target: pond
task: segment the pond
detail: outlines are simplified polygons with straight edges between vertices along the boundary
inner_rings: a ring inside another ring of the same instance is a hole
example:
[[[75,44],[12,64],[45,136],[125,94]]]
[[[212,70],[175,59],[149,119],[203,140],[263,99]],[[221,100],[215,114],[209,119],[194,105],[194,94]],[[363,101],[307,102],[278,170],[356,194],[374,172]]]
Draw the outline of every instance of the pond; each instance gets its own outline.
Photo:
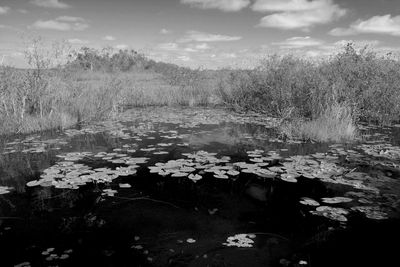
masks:
[[[276,128],[278,120],[255,114],[239,114],[217,109],[185,108],[148,108],[129,110],[116,119],[60,132],[24,136],[4,143],[0,157],[0,266],[341,266],[384,265],[396,261],[400,235],[400,167],[399,127],[381,128],[361,124],[362,139],[352,144],[308,143],[281,140]]]

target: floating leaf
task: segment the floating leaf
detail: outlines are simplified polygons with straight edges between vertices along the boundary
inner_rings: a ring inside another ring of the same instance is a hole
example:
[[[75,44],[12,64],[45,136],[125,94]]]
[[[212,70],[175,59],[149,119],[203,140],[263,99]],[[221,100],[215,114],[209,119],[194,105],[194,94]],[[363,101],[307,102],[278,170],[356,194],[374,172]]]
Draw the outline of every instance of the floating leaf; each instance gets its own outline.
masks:
[[[119,187],[122,188],[131,188],[131,185],[126,183],[124,184],[119,184]]]
[[[256,237],[254,235],[242,234],[236,234],[236,235],[228,237],[226,241],[227,242],[222,244],[229,247],[238,247],[242,248],[246,247],[248,248],[253,247],[254,241],[250,238],[252,238]]]
[[[299,202],[304,205],[313,206],[319,206],[320,204],[316,201],[313,199],[305,197],[303,197]]]
[[[322,202],[329,204],[333,204],[342,203],[351,202],[352,200],[351,198],[343,197],[334,197],[330,198],[321,198]]]
[[[295,175],[287,173],[283,173],[285,174],[281,174],[280,179],[287,182],[295,183],[297,182],[297,178],[296,180]]]
[[[202,176],[197,174],[190,174],[188,177],[189,179],[195,182],[196,182],[201,179],[202,179]]]
[[[329,219],[338,221],[342,222],[346,222],[347,220],[348,219],[344,216],[347,215],[349,213],[348,211],[342,208],[331,207],[327,206],[320,206],[316,208],[316,211],[311,211],[309,212],[315,215],[322,216],[323,216]]]

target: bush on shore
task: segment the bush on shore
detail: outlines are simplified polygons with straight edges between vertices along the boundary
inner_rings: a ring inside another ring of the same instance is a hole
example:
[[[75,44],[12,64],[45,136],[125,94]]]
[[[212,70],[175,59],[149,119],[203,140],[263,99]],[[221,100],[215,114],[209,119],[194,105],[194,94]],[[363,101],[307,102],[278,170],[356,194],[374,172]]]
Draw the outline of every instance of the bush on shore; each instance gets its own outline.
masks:
[[[262,112],[280,117],[293,109],[298,116],[309,119],[314,119],[335,103],[348,105],[356,121],[360,120],[384,124],[399,120],[400,108],[400,60],[387,56],[381,56],[366,48],[356,50],[352,44],[348,44],[342,52],[322,62],[316,63],[309,60],[296,58],[290,55],[269,57],[262,61],[258,67],[251,70],[229,70],[221,75],[218,90],[223,102],[235,109]]]

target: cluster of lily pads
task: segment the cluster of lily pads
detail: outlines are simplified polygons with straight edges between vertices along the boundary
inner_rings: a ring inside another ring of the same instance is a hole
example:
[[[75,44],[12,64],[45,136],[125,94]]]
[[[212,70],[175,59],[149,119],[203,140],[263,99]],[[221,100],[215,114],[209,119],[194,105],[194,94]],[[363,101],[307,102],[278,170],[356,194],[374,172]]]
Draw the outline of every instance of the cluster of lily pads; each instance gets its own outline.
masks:
[[[301,177],[308,179],[317,179],[325,183],[338,184],[352,187],[360,192],[367,192],[357,199],[354,203],[358,202],[362,204],[371,204],[372,201],[366,202],[367,198],[376,200],[379,195],[379,189],[369,182],[371,180],[367,174],[362,172],[356,172],[340,165],[339,155],[334,151],[338,151],[336,145],[334,150],[329,153],[318,153],[302,156],[293,156],[286,158],[282,158],[279,154],[274,151],[266,153],[262,150],[258,149],[246,152],[251,163],[245,162],[237,162],[231,163],[229,157],[216,158],[216,153],[210,153],[203,151],[199,151],[195,153],[183,153],[188,159],[171,160],[165,163],[157,163],[153,166],[149,167],[151,173],[157,173],[162,176],[172,175],[170,177],[187,177],[195,182],[202,179],[202,174],[208,173],[212,173],[215,178],[227,179],[243,173],[253,174],[261,178],[268,178],[273,179],[277,178],[286,182],[297,182],[297,179]],[[354,198],[338,196],[340,197],[329,197],[321,198],[321,202],[326,204],[323,206],[311,198],[304,198],[299,202],[305,205],[315,206],[316,210],[310,211],[311,214],[325,217],[332,220],[343,222],[347,221],[346,215],[353,211],[362,212],[367,218],[374,219],[382,219],[389,218],[385,209],[377,206],[355,206],[349,210],[348,208],[325,206],[352,202]]]
[[[263,168],[270,165],[273,162],[282,158],[274,152],[265,157],[261,155],[263,151],[259,150],[248,151],[249,156],[252,158],[249,160],[257,163],[252,163],[240,162],[230,163],[231,158],[227,156],[223,156],[219,158],[216,157],[217,153],[212,153],[204,151],[198,151],[194,153],[183,153],[182,155],[189,159],[185,159],[171,160],[165,163],[157,163],[153,166],[149,167],[151,173],[157,173],[162,176],[172,175],[170,177],[187,177],[196,182],[203,177],[199,174],[212,173],[215,178],[222,179],[227,179],[237,177],[241,172],[246,173],[252,173],[264,178],[273,178],[277,176],[276,172]],[[195,174],[194,172],[199,172]]]
[[[358,148],[362,150],[367,154],[378,158],[385,158],[391,160],[396,160],[396,161],[400,160],[400,147],[385,143],[386,144],[362,144],[357,147]]]
[[[29,136],[24,139],[15,139],[11,142],[6,143],[1,154],[4,155],[18,153],[32,154],[39,153],[43,153],[49,150],[59,150],[65,145],[69,143],[63,138],[54,138],[42,140],[40,136]]]
[[[63,252],[59,254],[55,253],[55,248],[49,248],[45,250],[42,253],[43,256],[46,256],[46,261],[61,260],[65,260],[69,258],[71,253],[74,251],[71,249],[64,250]]]
[[[324,205],[321,206],[319,202],[311,198],[305,197],[303,197],[299,202],[304,205],[316,207],[316,209],[310,211],[311,214],[325,217],[329,219],[342,222],[346,222],[347,220],[346,216],[344,216],[349,214],[350,213],[346,209],[338,207],[332,207]],[[321,202],[325,203],[326,204],[332,204],[347,203],[353,201],[353,199],[345,197],[334,197],[330,198],[321,198]]]
[[[100,160],[98,159],[104,160],[110,163],[122,165],[121,164],[127,165],[131,167],[131,169],[139,167],[137,164],[143,164],[148,162],[149,158],[145,157],[131,157],[124,153],[120,153],[112,152],[109,153],[105,152],[98,152],[96,155],[91,152],[72,152],[64,154],[58,155],[56,157],[62,158],[66,161],[79,161],[85,159],[89,159],[87,160],[93,159]],[[121,151],[121,149],[114,149],[114,151]],[[131,153],[133,151],[128,149]]]
[[[222,244],[229,247],[249,248],[253,247],[254,241],[253,239],[257,236],[253,234],[238,234],[228,237],[225,243]]]
[[[65,159],[44,170],[39,180],[33,180],[27,183],[28,187],[38,186],[39,185],[44,187],[51,186],[62,189],[77,189],[85,184],[94,182],[99,183],[109,183],[113,180],[119,177],[132,175],[136,174],[139,165],[147,162],[148,158],[140,157],[129,157],[125,154],[109,153],[102,152],[95,154],[95,155],[89,152],[78,152],[74,153],[69,153],[57,156]],[[112,163],[126,165],[128,166],[119,166],[114,169],[108,168],[97,168],[93,169],[85,164],[76,163],[73,161],[78,161],[90,156],[99,157]],[[108,196],[112,193],[106,192]],[[120,187],[127,187],[125,184]]]
[[[13,189],[12,187],[4,186],[0,186],[0,195],[1,195],[5,194],[10,193],[11,189],[12,191]]]
[[[316,209],[310,211],[311,214],[325,217],[332,220],[343,222],[348,221],[346,216],[350,213],[347,209],[339,207],[324,206],[320,206],[318,202],[310,198],[305,197],[300,200],[300,204],[316,207]],[[388,215],[381,207],[377,206],[354,206],[350,208],[351,211],[358,212],[364,214],[367,218],[371,219],[378,220],[388,219]],[[353,201],[351,198],[343,197],[334,197],[332,198],[322,198],[322,202],[328,204],[332,204],[345,203]]]
[[[222,179],[226,179],[230,178],[227,175],[235,176],[239,174],[239,172],[235,171],[233,165],[216,165],[230,162],[230,158],[225,156],[219,159],[215,157],[217,153],[211,153],[204,151],[199,151],[195,153],[183,153],[182,155],[187,157],[188,159],[169,160],[168,162],[164,163],[156,163],[155,166],[149,166],[150,173],[157,173],[162,176],[172,175],[170,177],[187,177],[195,182],[203,178],[199,173],[193,173],[197,171],[201,173],[210,172],[214,173],[214,177]]]
[[[303,177],[312,179],[316,178],[326,183],[339,184],[352,187],[358,192],[349,191],[345,193],[346,197],[323,198],[320,200],[326,204],[352,203],[349,208],[321,206],[318,202],[311,198],[302,198],[300,201],[301,204],[318,207],[314,211],[310,211],[312,214],[326,217],[330,219],[343,222],[347,220],[346,216],[350,211],[363,214],[370,219],[380,220],[389,218],[390,209],[396,209],[399,205],[399,201],[398,194],[382,193],[391,189],[387,185],[392,184],[392,188],[398,188],[397,180],[391,178],[391,172],[384,173],[386,167],[395,168],[398,159],[396,151],[400,151],[400,148],[390,145],[364,145],[366,144],[355,147],[361,152],[350,149],[344,149],[339,145],[332,145],[330,150],[326,154],[319,153],[308,156],[303,156],[303,160],[296,159],[296,170],[305,166],[307,173],[302,173]],[[391,159],[389,163],[375,157]],[[363,171],[357,171],[357,169],[363,170],[360,166],[369,166]],[[314,157],[310,162],[310,157]],[[391,150],[382,150],[384,148]],[[378,169],[374,169],[377,165]]]
[[[352,207],[351,210],[363,213],[367,218],[371,219],[380,220],[387,219],[389,218],[388,214],[379,207],[377,206],[354,206],[356,207]]]
[[[348,186],[359,192],[369,192],[360,197],[356,196],[351,204],[361,203],[350,211],[363,212],[367,217],[384,218],[388,212],[372,203],[382,201],[382,193],[392,207],[398,202],[398,194],[391,198],[386,185],[394,183],[388,172],[364,170],[357,167],[362,165],[390,167],[395,169],[400,168],[400,148],[387,143],[382,144],[371,141],[346,150],[343,145],[332,145],[327,152],[293,156],[285,158],[275,151],[266,151],[259,149],[247,151],[248,161],[232,162],[230,157],[224,156],[217,158],[217,154],[203,151],[182,154],[185,158],[161,162],[149,167],[151,173],[156,173],[162,176],[186,177],[194,182],[201,180],[206,173],[211,173],[213,177],[220,179],[236,178],[240,173],[252,174],[263,179],[276,179],[295,184],[300,179],[316,179],[324,183]],[[246,124],[251,123],[267,128],[274,128],[279,120],[253,114],[236,114],[223,110],[159,108],[153,109],[130,110],[121,115],[117,121],[105,121],[97,124],[87,125],[80,129],[71,129],[64,132],[70,138],[77,135],[102,133],[122,143],[111,152],[72,152],[57,156],[64,160],[45,170],[39,180],[29,181],[28,186],[36,185],[75,189],[89,182],[109,182],[120,176],[135,174],[139,164],[147,163],[148,157],[132,157],[132,153],[159,155],[169,154],[173,147],[190,145],[184,142],[178,143],[177,140],[188,138],[190,134],[182,134],[180,129],[195,128],[201,125],[220,125],[225,123]],[[330,200],[322,198],[319,202],[326,203],[322,206],[311,198],[302,199],[303,204],[316,207],[313,214],[343,221],[346,213],[339,209],[325,207],[347,202],[337,197]],[[44,146],[54,146],[55,150],[60,147],[55,144],[67,144],[63,138],[41,141],[36,136],[8,143],[9,147],[30,144],[26,152],[42,151]],[[86,165],[73,162],[99,160],[120,166],[114,169],[108,168],[93,169]],[[105,188],[104,195],[114,195],[117,191]],[[165,140],[150,144],[144,140],[156,139],[156,138]],[[269,142],[280,142],[282,141],[269,136]],[[173,124],[176,130],[172,130],[164,124]],[[130,184],[119,184],[120,188],[128,188]],[[246,134],[242,138],[251,139],[255,136]],[[0,187],[0,192],[7,193],[9,189]],[[7,153],[13,150],[7,149]]]
[[[347,220],[348,219],[344,216],[349,214],[349,211],[343,208],[338,207],[324,206],[318,206],[315,211],[310,211],[310,213],[315,215],[322,216],[323,216],[329,219],[342,222],[346,222]]]

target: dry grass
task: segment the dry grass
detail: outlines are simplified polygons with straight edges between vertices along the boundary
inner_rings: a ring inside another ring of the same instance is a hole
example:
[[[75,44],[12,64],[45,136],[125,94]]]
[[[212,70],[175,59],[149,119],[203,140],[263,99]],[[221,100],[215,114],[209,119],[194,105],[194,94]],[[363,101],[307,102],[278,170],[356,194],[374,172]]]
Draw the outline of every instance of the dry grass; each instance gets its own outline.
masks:
[[[18,121],[19,122],[13,121],[7,118],[2,118],[2,122],[0,120],[1,134],[5,135],[10,134],[25,134],[35,132],[39,132],[43,131],[60,129],[61,130],[68,128],[76,124],[77,122],[76,118],[73,117],[67,113],[54,113],[41,117],[37,116],[33,116],[27,115],[23,119]]]
[[[110,89],[113,95],[112,99],[116,97],[114,105],[121,107],[127,106],[132,107],[163,106],[190,106],[209,105],[218,103],[211,87],[205,86],[195,86],[195,84],[177,85],[171,85],[162,74],[156,73],[152,71],[142,71],[137,70],[125,73],[121,72],[109,74],[99,73],[83,73],[75,79],[80,86],[91,94],[82,98],[89,99],[91,95],[95,95],[94,91],[99,90],[103,92]],[[88,101],[93,103],[93,100]]]
[[[218,100],[212,88],[207,86],[199,86],[195,83],[191,83],[184,80],[185,84],[171,85],[163,75],[150,70],[135,70],[128,72],[102,72],[61,70],[57,72],[48,71],[40,78],[43,84],[40,90],[26,86],[31,78],[29,71],[18,70],[7,68],[0,72],[0,135],[7,135],[15,133],[25,133],[36,132],[56,128],[67,128],[78,122],[87,122],[115,116],[124,109],[128,107],[169,106],[205,106],[218,104]]]
[[[323,112],[322,114],[315,119],[307,121],[301,119],[297,119],[282,124],[280,128],[283,135],[290,139],[312,140],[319,142],[350,142],[356,140],[358,136],[357,128],[354,121],[350,108],[344,105],[334,104]]]

